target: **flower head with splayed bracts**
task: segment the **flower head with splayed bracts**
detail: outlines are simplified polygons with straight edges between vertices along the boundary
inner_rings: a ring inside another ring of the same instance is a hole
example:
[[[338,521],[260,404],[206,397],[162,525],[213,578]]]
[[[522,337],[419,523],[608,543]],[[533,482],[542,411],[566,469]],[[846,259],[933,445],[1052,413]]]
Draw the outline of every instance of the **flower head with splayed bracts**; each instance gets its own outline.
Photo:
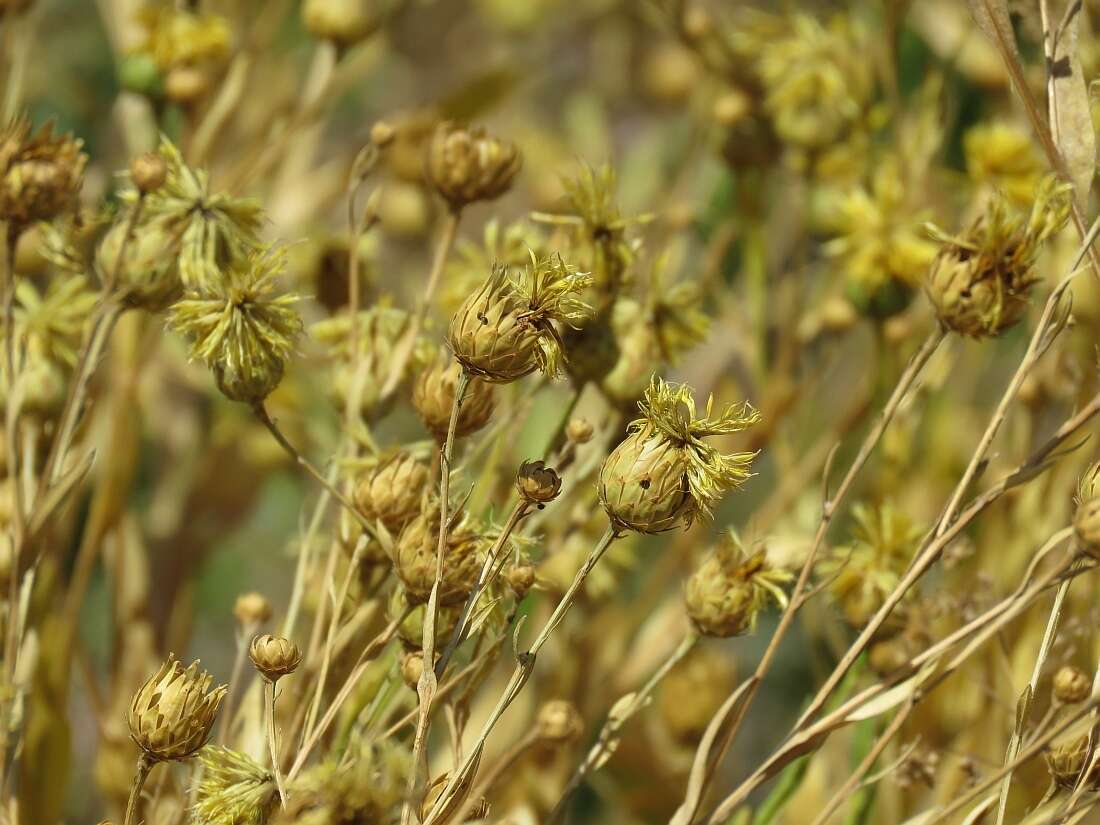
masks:
[[[224,747],[208,746],[201,751],[198,758],[203,767],[193,810],[196,821],[209,825],[263,825],[275,802],[277,789],[273,774],[245,754]]]
[[[205,289],[192,292],[172,307],[169,319],[171,326],[191,339],[191,356],[204,362],[214,371],[220,389],[228,398],[248,403],[261,402],[278,384],[282,377],[285,364],[302,329],[302,321],[294,306],[298,296],[277,293],[275,281],[284,264],[285,252],[270,249],[252,254],[228,268],[219,280]]]
[[[1072,188],[1049,177],[1040,184],[1028,217],[1013,211],[1003,196],[993,195],[984,211],[962,235],[951,236],[931,225],[928,230],[941,245],[926,284],[926,291],[942,323],[955,332],[975,338],[995,336],[1020,320],[1028,305],[1030,289],[1040,279],[1034,265],[1043,243],[1062,228],[1068,219],[1072,201]]]
[[[589,315],[591,309],[578,295],[592,283],[590,276],[567,264],[557,254],[538,259],[532,251],[529,265],[518,278],[509,277],[506,268],[497,266],[484,284],[465,301],[452,320],[449,337],[452,350],[467,371],[488,381],[504,383],[515,380],[538,369],[548,376],[555,377],[559,374],[563,355],[561,337],[556,324],[576,325]]]
[[[212,677],[195,662],[185,669],[171,654],[168,659],[153,676],[135,694],[130,705],[128,719],[131,738],[149,758],[155,761],[184,760],[196,754],[207,742],[219,707],[227,692],[227,686],[212,687]]]
[[[67,274],[52,278],[43,293],[31,281],[21,280],[16,284],[15,332],[33,354],[45,358],[51,362],[71,368],[76,364],[83,335],[91,321],[92,315],[99,298],[84,276]]]
[[[221,279],[221,272],[237,258],[246,257],[261,246],[259,231],[263,221],[263,213],[259,202],[253,199],[236,198],[224,193],[210,193],[207,173],[201,170],[193,170],[185,164],[179,150],[168,139],[163,139],[159,149],[168,166],[167,177],[163,186],[145,196],[144,213],[150,217],[163,219],[172,231],[179,234],[179,275],[186,289],[207,289]],[[123,200],[133,201],[137,196],[137,191],[123,192]]]
[[[698,417],[694,399],[688,386],[668,383],[655,376],[639,405],[643,416],[630,424],[628,435],[606,459],[600,472],[598,489],[601,501],[615,529],[651,533],[662,532],[690,522],[696,514],[709,515],[724,493],[738,486],[750,476],[749,467],[755,454],[746,452],[723,453],[704,439],[738,432],[759,421],[759,414],[747,404],[731,405],[718,415],[713,413],[713,398],[709,399],[704,416]]]
[[[788,599],[781,586],[792,578],[790,572],[771,568],[763,548],[750,553],[746,551],[738,535],[731,530],[707,560],[703,562],[685,584],[684,593],[685,602],[691,622],[703,634],[722,638],[743,635],[753,631],[759,612],[773,599],[781,608],[786,606]]]
[[[17,227],[24,227],[37,221],[51,220],[71,207],[82,185],[87,156],[81,152],[82,142],[70,135],[54,135],[52,123],[48,123],[32,134],[29,120],[20,119],[0,130],[0,220]]]

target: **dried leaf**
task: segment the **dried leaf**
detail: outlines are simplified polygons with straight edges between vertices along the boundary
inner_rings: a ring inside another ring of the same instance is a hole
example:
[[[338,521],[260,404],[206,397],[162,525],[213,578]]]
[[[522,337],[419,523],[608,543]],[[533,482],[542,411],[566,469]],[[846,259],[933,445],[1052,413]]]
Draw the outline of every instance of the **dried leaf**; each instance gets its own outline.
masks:
[[[1078,47],[1078,26],[1081,15],[1082,0],[1070,0],[1059,25],[1047,35],[1052,42],[1047,45],[1050,92],[1049,97],[1050,119],[1054,141],[1063,157],[1076,191],[1079,203],[1083,206],[1086,202],[1095,172],[1096,140],[1091,117],[1088,90],[1083,76]]]
[[[999,50],[1010,55],[1017,64],[1019,64],[1019,54],[1014,32],[1009,15],[1007,0],[969,0],[970,9],[976,23]]]

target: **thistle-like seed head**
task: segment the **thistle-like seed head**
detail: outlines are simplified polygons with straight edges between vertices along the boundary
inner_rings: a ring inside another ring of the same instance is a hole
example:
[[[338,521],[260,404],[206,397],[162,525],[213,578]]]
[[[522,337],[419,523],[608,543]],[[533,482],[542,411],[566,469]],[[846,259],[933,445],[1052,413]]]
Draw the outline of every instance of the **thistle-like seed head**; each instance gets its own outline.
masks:
[[[285,364],[302,329],[302,320],[293,306],[298,298],[289,294],[275,294],[275,280],[282,268],[285,256],[282,252],[270,250],[252,255],[229,268],[218,282],[204,289],[193,291],[172,307],[168,323],[191,340],[191,357],[202,361],[213,370],[220,390],[230,399],[250,403],[262,401],[281,381]]]
[[[277,799],[277,786],[272,773],[245,754],[222,747],[208,746],[198,754],[203,767],[193,810],[195,821],[208,825],[264,825]]]
[[[184,760],[194,755],[206,744],[218,709],[228,690],[224,685],[211,689],[212,677],[195,662],[185,669],[172,655],[161,667],[135,694],[130,705],[128,719],[131,737],[147,756],[155,761]]]
[[[1031,287],[1039,280],[1034,264],[1043,243],[1064,226],[1070,212],[1072,188],[1048,178],[1039,186],[1029,218],[1010,213],[1010,207],[1001,195],[994,196],[981,216],[961,236],[953,237],[932,228],[932,232],[941,245],[926,282],[926,291],[942,323],[954,332],[976,338],[996,336],[1020,320],[1027,309]]]
[[[410,453],[402,451],[385,458],[365,471],[358,481],[355,490],[355,502],[361,513],[368,519],[381,521],[392,534],[396,534],[409,522],[419,514],[423,493],[429,482],[430,472],[425,462]]]
[[[301,662],[302,654],[297,645],[285,638],[264,633],[253,638],[249,648],[249,656],[254,666],[268,682],[275,682],[283,676],[293,673]]]
[[[427,602],[435,580],[440,515],[438,501],[427,501],[420,514],[403,529],[394,546],[394,570],[405,588],[406,597],[410,603]],[[439,600],[440,605],[453,605],[463,602],[476,585],[482,561],[482,542],[480,536],[463,523],[458,523],[450,528],[443,561],[443,575],[440,583]]]
[[[1052,778],[1059,787],[1071,789],[1077,785],[1080,776],[1085,767],[1086,760],[1089,756],[1089,738],[1086,733],[1076,738],[1056,745],[1046,754],[1047,765]],[[1094,764],[1093,770],[1085,780],[1086,787],[1095,791],[1100,785],[1100,772]]]
[[[685,604],[692,623],[703,634],[722,638],[743,635],[753,630],[760,610],[773,598],[781,607],[786,605],[787,598],[780,586],[791,578],[788,572],[771,568],[763,549],[747,554],[736,534],[730,533],[709,557],[688,580],[684,589]]]
[[[535,721],[535,734],[539,741],[547,744],[558,745],[566,744],[579,738],[584,730],[583,720],[575,705],[567,700],[557,699],[545,702],[538,710]]]
[[[516,487],[518,492],[529,504],[542,505],[555,499],[561,491],[561,478],[553,468],[548,466],[541,460],[523,461],[516,476]]]
[[[703,418],[697,418],[694,399],[688,386],[669,384],[655,377],[639,406],[643,416],[630,424],[627,436],[606,459],[600,471],[598,488],[601,501],[615,529],[649,533],[663,532],[689,522],[698,514],[707,515],[725,492],[738,486],[750,476],[748,469],[754,453],[723,453],[705,441],[706,437],[737,432],[757,422],[760,416],[748,405],[731,406],[715,417],[712,410],[713,399],[709,400]]]
[[[413,388],[413,405],[425,426],[439,442],[445,441],[458,380],[463,368],[451,359],[440,359],[420,373]],[[467,384],[463,403],[460,409],[456,424],[455,437],[463,437],[479,430],[487,424],[491,418],[495,406],[493,385],[472,376]]]
[[[576,325],[590,313],[590,308],[577,296],[593,282],[589,276],[564,263],[558,254],[537,259],[532,251],[529,265],[519,278],[509,278],[506,268],[498,265],[479,289],[469,296],[452,319],[449,336],[451,348],[457,358],[469,372],[492,382],[504,383],[513,381],[539,369],[552,379],[559,374],[563,355],[561,338],[557,325]]]
[[[267,622],[272,616],[271,605],[265,596],[258,592],[247,592],[238,596],[234,604],[233,613],[239,624],[243,627],[257,627]]]
[[[0,131],[0,220],[21,228],[37,221],[49,221],[71,208],[82,185],[87,156],[81,152],[82,141],[69,135],[54,135],[52,123],[48,123],[32,134],[30,122],[21,118]]]
[[[1061,704],[1078,704],[1089,698],[1092,690],[1092,683],[1089,677],[1080,669],[1071,665],[1065,665],[1055,672],[1052,683],[1054,699]]]
[[[329,40],[344,48],[349,48],[369,36],[377,27],[379,20],[375,5],[375,0],[305,0],[302,9],[302,21],[306,29],[315,37]]]
[[[522,157],[513,143],[490,136],[482,128],[466,128],[450,123],[442,123],[436,129],[427,148],[425,171],[428,180],[456,211],[475,201],[494,200],[509,189],[522,164]]]

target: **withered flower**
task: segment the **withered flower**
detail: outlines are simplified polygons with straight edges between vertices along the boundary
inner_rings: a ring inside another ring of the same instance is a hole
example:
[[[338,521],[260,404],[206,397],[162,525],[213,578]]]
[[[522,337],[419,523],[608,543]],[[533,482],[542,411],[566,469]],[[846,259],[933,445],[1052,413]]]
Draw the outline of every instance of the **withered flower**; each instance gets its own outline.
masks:
[[[419,514],[423,492],[429,481],[429,468],[423,460],[403,450],[383,459],[365,471],[358,481],[355,490],[355,502],[361,513],[368,519],[381,521],[391,533],[396,533]]]
[[[403,529],[393,548],[394,571],[404,586],[407,600],[411,603],[427,602],[435,582],[440,518],[438,501],[430,500],[423,505],[421,513]],[[483,558],[482,538],[467,523],[459,522],[449,530],[443,560],[443,574],[439,589],[439,604],[448,606],[462,603],[476,586]]]
[[[212,677],[195,662],[185,669],[172,655],[154,675],[135,694],[130,705],[128,719],[131,738],[152,761],[184,760],[194,755],[206,744],[218,709],[227,692],[227,686],[219,686],[211,689]]]
[[[513,143],[490,136],[482,128],[467,128],[444,122],[437,127],[428,146],[425,170],[428,179],[455,211],[475,201],[494,200],[509,189],[522,164],[522,157]]]
[[[277,790],[273,774],[245,754],[224,747],[208,746],[201,751],[198,758],[203,767],[195,798],[194,817],[204,825],[263,825],[274,805]]]
[[[684,589],[685,604],[692,623],[703,634],[722,638],[747,634],[754,628],[760,610],[773,598],[781,607],[786,605],[788,599],[780,586],[791,578],[789,572],[770,568],[764,550],[747,553],[736,534],[730,532],[712,554],[689,578]]]
[[[87,156],[81,152],[82,141],[69,135],[55,135],[53,123],[47,123],[34,133],[28,120],[21,118],[0,131],[0,220],[21,229],[37,221],[50,221],[71,207],[82,185]]]
[[[529,504],[542,505],[555,499],[560,491],[562,481],[555,469],[546,465],[543,460],[523,461],[516,476],[516,487],[521,497],[525,499]]]

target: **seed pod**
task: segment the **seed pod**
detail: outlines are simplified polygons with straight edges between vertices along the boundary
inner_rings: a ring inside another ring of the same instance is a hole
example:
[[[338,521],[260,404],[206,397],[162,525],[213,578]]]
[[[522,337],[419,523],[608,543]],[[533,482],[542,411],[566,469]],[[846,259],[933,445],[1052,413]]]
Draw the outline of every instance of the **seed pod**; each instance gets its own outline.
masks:
[[[37,221],[49,221],[71,207],[82,185],[87,156],[81,152],[83,142],[68,135],[54,136],[52,123],[48,123],[32,136],[29,121],[19,120],[0,133],[0,219],[20,228]]]
[[[509,189],[522,164],[521,154],[513,143],[490,136],[481,128],[464,128],[451,123],[442,123],[436,129],[427,148],[425,176],[456,212],[471,202],[496,199]]]
[[[932,265],[926,284],[926,291],[943,325],[960,334],[976,338],[996,336],[1020,320],[1028,307],[1031,287],[1040,279],[1034,265],[1042,244],[1065,224],[1070,211],[1071,189],[1048,178],[1037,192],[1030,217],[1026,220],[1010,213],[1004,197],[995,197],[982,215],[961,236],[953,237],[937,231],[936,236],[941,243],[941,249]]]
[[[270,602],[259,592],[247,592],[237,597],[233,610],[234,615],[242,627],[257,627],[267,622],[271,618],[272,612]]]
[[[406,452],[399,452],[366,471],[358,481],[355,491],[355,502],[361,513],[368,519],[381,521],[390,532],[395,534],[419,513],[423,492],[429,481],[429,469],[423,461]]]
[[[413,392],[413,405],[426,427],[438,441],[442,442],[446,437],[457,384],[462,368],[459,364],[438,359],[434,365],[421,372],[416,381]],[[487,424],[491,417],[495,406],[493,387],[475,377],[471,377],[467,384],[465,396],[457,418],[455,436],[463,437],[479,430]]]
[[[529,564],[522,564],[510,568],[505,575],[506,582],[515,594],[517,600],[522,600],[536,582],[536,571],[533,565]]]
[[[302,654],[297,645],[285,638],[268,634],[253,637],[249,650],[249,656],[253,664],[266,680],[273,683],[283,676],[293,673],[301,662]]]
[[[171,230],[163,221],[149,222],[133,228],[123,250],[122,243],[129,229],[125,218],[109,229],[96,252],[96,261],[99,271],[104,274],[117,273],[116,287],[123,302],[127,306],[153,312],[162,311],[178,300],[183,291],[178,268],[179,233]],[[125,252],[120,262],[119,254]]]
[[[746,453],[723,454],[702,439],[709,436],[736,432],[758,421],[758,414],[747,405],[727,408],[720,416],[712,418],[712,400],[708,402],[705,417],[696,419],[694,401],[687,386],[669,384],[655,377],[639,407],[643,415],[628,427],[629,434],[606,459],[600,471],[598,490],[601,501],[615,529],[649,533],[663,532],[691,522],[696,514],[708,515],[714,503],[728,490],[736,487],[749,476],[748,467],[754,454]]]
[[[158,152],[149,152],[140,155],[133,159],[130,166],[130,177],[138,191],[143,194],[147,194],[163,186],[168,176],[168,167],[166,159]]]
[[[1046,755],[1047,766],[1052,778],[1057,785],[1065,789],[1072,789],[1077,785],[1080,775],[1084,769],[1088,751],[1089,738],[1087,734],[1054,746]],[[1096,766],[1085,780],[1086,787],[1092,790],[1100,789],[1100,771]]]
[[[592,424],[587,419],[579,418],[572,418],[568,423],[566,429],[566,437],[572,444],[581,445],[588,443],[592,438],[594,434],[594,429]]]
[[[432,501],[424,506],[421,513],[403,529],[394,546],[394,569],[405,588],[406,596],[411,604],[428,601],[435,580],[440,516],[438,502]],[[460,523],[450,528],[443,558],[443,575],[439,591],[439,605],[453,605],[463,602],[476,585],[481,565],[481,539],[468,527]]]
[[[222,685],[211,690],[212,678],[208,672],[201,670],[197,661],[185,669],[172,655],[155,674],[135,694],[130,705],[128,719],[131,737],[147,756],[156,761],[183,760],[192,756],[206,744],[218,709],[227,692],[227,686]]]
[[[305,28],[316,37],[329,40],[344,48],[349,48],[367,37],[377,28],[378,18],[374,8],[374,0],[305,0],[302,9],[302,21]]]
[[[684,590],[684,597],[689,617],[700,633],[721,638],[744,635],[753,629],[758,615],[771,596],[780,606],[785,606],[787,599],[780,585],[791,578],[788,573],[770,568],[764,550],[747,554],[736,534],[730,532],[712,554],[687,581]]]
[[[557,472],[540,460],[522,462],[516,477],[516,487],[518,492],[528,503],[541,506],[555,499],[561,491],[561,479]]]
[[[566,744],[580,738],[584,728],[583,720],[575,706],[567,700],[558,699],[545,702],[538,710],[535,721],[535,734],[541,742],[554,745]]]
[[[1077,704],[1083,702],[1090,696],[1092,688],[1091,680],[1083,671],[1076,667],[1067,665],[1060,668],[1055,674],[1053,680],[1053,694],[1056,701],[1063,704]]]
[[[492,382],[503,383],[514,381],[539,369],[550,378],[559,375],[562,357],[562,342],[556,324],[574,325],[586,317],[590,309],[577,295],[591,284],[591,278],[567,264],[557,255],[538,259],[532,251],[530,263],[518,280],[510,278],[504,265],[497,265],[488,279],[466,300],[452,318],[448,340],[455,356],[471,374]]]

